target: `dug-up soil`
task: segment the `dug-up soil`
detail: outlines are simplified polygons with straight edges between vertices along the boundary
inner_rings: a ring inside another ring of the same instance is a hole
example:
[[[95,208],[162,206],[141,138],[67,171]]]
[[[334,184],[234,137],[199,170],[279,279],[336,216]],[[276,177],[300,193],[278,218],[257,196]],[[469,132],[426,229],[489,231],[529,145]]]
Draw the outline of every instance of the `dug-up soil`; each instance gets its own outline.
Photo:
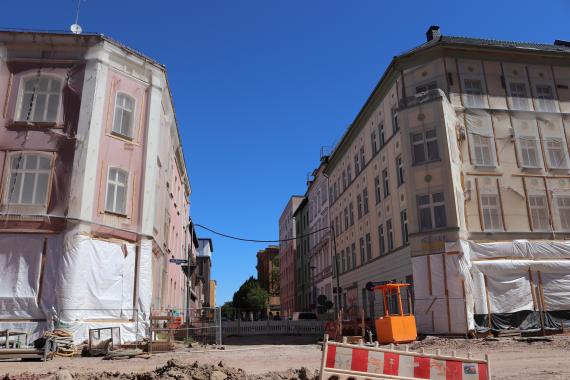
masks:
[[[72,374],[68,369],[61,369],[53,373],[44,375],[25,373],[14,375],[6,375],[2,380],[91,380],[99,379],[108,380],[160,380],[165,379],[188,380],[314,380],[318,379],[318,371],[312,372],[305,368],[295,370],[291,369],[286,371],[276,372],[270,372],[254,375],[248,375],[243,369],[226,367],[222,361],[216,365],[201,365],[197,362],[189,365],[175,359],[170,359],[166,364],[151,371],[139,373],[125,373],[118,371],[111,372],[107,371],[94,373],[90,372],[76,373]]]

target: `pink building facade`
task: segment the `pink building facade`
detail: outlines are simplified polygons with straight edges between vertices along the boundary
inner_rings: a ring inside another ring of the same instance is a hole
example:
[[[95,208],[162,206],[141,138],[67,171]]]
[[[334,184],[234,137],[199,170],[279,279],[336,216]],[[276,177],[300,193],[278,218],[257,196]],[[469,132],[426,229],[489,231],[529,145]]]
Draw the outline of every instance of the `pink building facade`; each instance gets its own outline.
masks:
[[[38,335],[55,322],[73,331],[77,341],[85,338],[89,327],[120,324],[123,340],[133,340],[145,334],[151,309],[188,307],[186,277],[180,266],[168,263],[170,259],[193,259],[195,248],[188,230],[190,185],[183,155],[169,87],[164,67],[151,59],[106,37],[94,34],[72,35],[67,34],[0,31],[0,234],[0,324],[0,329],[14,328]]]

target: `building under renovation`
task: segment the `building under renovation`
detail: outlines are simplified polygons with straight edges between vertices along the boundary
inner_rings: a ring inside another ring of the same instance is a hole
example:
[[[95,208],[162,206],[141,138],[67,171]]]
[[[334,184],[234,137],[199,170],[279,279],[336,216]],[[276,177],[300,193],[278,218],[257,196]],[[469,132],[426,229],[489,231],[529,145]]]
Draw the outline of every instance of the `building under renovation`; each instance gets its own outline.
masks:
[[[331,154],[321,176],[327,181],[330,222],[335,234],[331,239],[335,273],[332,282],[340,285],[340,303],[347,313],[364,309],[368,317],[380,315],[384,305],[366,289],[366,282],[412,282],[415,313],[420,333],[463,334],[491,329],[558,329],[570,320],[570,234],[570,159],[568,153],[570,130],[570,42],[557,41],[552,44],[525,43],[444,36],[438,27],[430,27],[425,43],[395,57],[366,102]]]
[[[196,235],[189,230],[189,197],[191,192],[165,67],[147,57],[103,35],[1,31],[0,36],[0,237],[0,328],[30,331],[37,335],[54,323],[73,331],[76,342],[84,339],[89,327],[120,326],[122,340],[132,340],[146,333],[151,309],[183,308],[188,306],[187,280],[180,266],[169,264],[169,259],[189,260],[193,264],[197,245]]]

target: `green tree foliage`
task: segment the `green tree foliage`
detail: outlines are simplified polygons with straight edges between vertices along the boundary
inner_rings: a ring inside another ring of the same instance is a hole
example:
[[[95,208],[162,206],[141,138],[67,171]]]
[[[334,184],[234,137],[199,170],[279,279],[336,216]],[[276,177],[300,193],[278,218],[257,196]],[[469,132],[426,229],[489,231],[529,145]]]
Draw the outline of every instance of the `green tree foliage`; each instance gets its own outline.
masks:
[[[234,306],[232,301],[228,301],[223,304],[221,308],[221,315],[227,318],[235,318],[236,312],[236,310]]]
[[[244,311],[265,310],[268,304],[269,296],[268,292],[263,289],[255,278],[251,277],[243,283],[233,297],[233,307]]]
[[[270,294],[273,296],[278,296],[280,293],[280,259],[278,255],[273,258],[272,263],[272,269],[270,275]]]

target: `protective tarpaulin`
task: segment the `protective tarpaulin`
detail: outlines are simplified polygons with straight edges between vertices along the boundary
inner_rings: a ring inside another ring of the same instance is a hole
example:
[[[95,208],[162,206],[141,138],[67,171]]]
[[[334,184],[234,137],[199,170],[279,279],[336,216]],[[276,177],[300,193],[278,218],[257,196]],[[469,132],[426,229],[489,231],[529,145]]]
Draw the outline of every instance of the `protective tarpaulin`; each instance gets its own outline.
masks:
[[[138,266],[136,245],[131,243],[100,240],[71,232],[68,236],[53,235],[48,238],[25,235],[0,235],[0,265],[3,269],[0,278],[0,317],[11,322],[0,322],[0,329],[14,329],[28,331],[32,340],[39,337],[47,329],[55,325],[68,329],[73,333],[75,342],[79,343],[88,338],[88,328],[115,326],[121,327],[121,338],[124,343],[146,335],[148,331],[152,288],[152,241],[142,240],[138,249]],[[135,292],[135,281],[138,288]]]
[[[470,331],[492,329],[496,330],[511,329],[532,330],[542,328],[558,328],[570,322],[570,260],[570,243],[563,241],[536,241],[518,240],[513,242],[479,243],[472,241],[462,241],[446,244],[446,253],[417,257],[413,258],[416,316],[419,331],[423,333],[452,334],[465,334]]]

